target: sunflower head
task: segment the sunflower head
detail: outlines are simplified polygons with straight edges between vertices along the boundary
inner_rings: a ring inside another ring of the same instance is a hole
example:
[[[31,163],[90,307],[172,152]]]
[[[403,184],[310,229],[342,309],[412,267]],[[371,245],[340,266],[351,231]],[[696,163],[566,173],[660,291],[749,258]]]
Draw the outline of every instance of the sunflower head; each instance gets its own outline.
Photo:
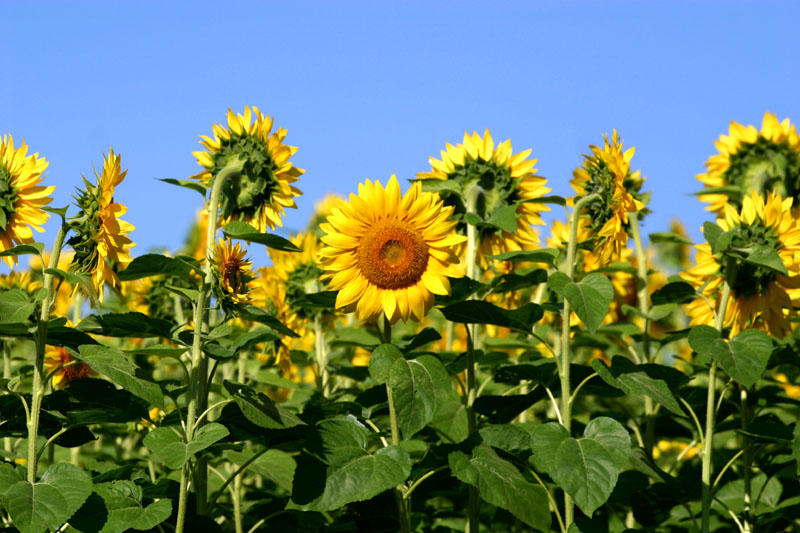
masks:
[[[732,121],[727,135],[722,135],[715,143],[718,153],[710,157],[705,164],[707,171],[696,176],[705,186],[699,197],[701,201],[711,203],[706,209],[722,215],[726,203],[731,202],[737,210],[742,207],[743,197],[754,191],[761,193],[773,191],[782,196],[797,199],[800,194],[800,138],[795,127],[787,118],[779,122],[775,114],[765,112],[760,132],[753,125],[746,126]]]
[[[278,251],[270,248],[269,252],[276,274],[285,288],[284,303],[289,307],[291,314],[296,315],[299,319],[306,320],[312,318],[314,310],[308,308],[301,304],[300,299],[307,294],[319,292],[321,284],[320,279],[323,272],[318,263],[318,255],[320,244],[315,233],[300,233],[290,238],[292,243],[303,251],[299,253]]]
[[[793,301],[798,298],[797,281],[800,274],[800,226],[791,212],[792,201],[770,192],[766,198],[754,190],[743,199],[741,211],[728,204],[724,206],[724,216],[719,219],[716,233],[709,228],[706,233],[709,242],[697,246],[696,265],[684,273],[684,277],[697,287],[701,287],[706,298],[696,300],[689,305],[688,311],[693,324],[712,323],[713,312],[705,302],[709,299],[717,302],[723,283],[727,283],[731,290],[723,325],[731,326],[733,336],[742,329],[753,327],[763,328],[771,334],[781,337],[790,331],[788,318],[794,311]]]
[[[220,203],[221,216],[224,222],[239,220],[249,223],[262,232],[282,225],[281,218],[286,207],[296,208],[294,198],[302,193],[292,185],[305,170],[294,167],[290,159],[298,148],[282,144],[287,132],[283,127],[272,132],[273,121],[271,117],[262,115],[258,108],[245,106],[244,114],[234,114],[229,108],[227,116],[227,127],[217,123],[213,127],[214,137],[201,136],[201,143],[207,150],[194,152],[197,162],[206,169],[193,177],[200,180],[208,187],[212,187],[215,177],[223,168],[237,160],[244,164],[238,176],[231,178],[223,185]]]
[[[73,381],[87,377],[93,372],[89,365],[74,358],[66,348],[53,346],[47,346],[44,357],[44,367],[48,373],[54,372],[52,379],[53,387],[63,388]]]
[[[109,155],[105,157],[102,174],[97,177],[97,185],[93,184],[84,178],[85,187],[75,198],[80,212],[70,220],[70,225],[75,234],[68,242],[74,250],[72,270],[90,276],[93,287],[102,303],[103,299],[103,288],[106,283],[114,287],[119,286],[119,280],[115,271],[122,269],[131,262],[130,249],[135,246],[127,235],[133,231],[134,226],[118,218],[127,212],[127,208],[123,204],[114,202],[115,189],[122,182],[128,171],[121,171],[121,159],[111,148]]]
[[[379,182],[367,180],[359,186],[359,195],[351,194],[349,202],[342,202],[321,226],[324,246],[319,253],[320,262],[330,288],[337,291],[336,308],[354,312],[360,320],[375,321],[383,312],[391,323],[412,318],[419,321],[432,306],[435,294],[450,294],[449,277],[460,277],[465,275],[455,250],[466,238],[453,232],[456,222],[449,220],[455,207],[445,205],[436,194],[422,192],[420,183],[415,183],[403,196],[396,178],[392,175],[385,189]]]
[[[39,157],[38,153],[27,155],[28,146],[23,142],[16,149],[11,134],[0,138],[0,252],[10,249],[20,244],[33,242],[32,230],[43,232],[43,225],[50,215],[41,208],[52,201],[51,195],[56,190],[54,186],[40,186],[42,175],[49,164],[43,157]],[[17,262],[16,256],[2,258],[12,268]]]
[[[545,196],[550,190],[545,185],[547,179],[536,175],[536,159],[528,159],[531,149],[513,155],[510,139],[496,145],[487,129],[482,137],[476,132],[464,134],[463,142],[455,146],[448,143],[441,153],[442,159],[428,158],[433,170],[417,174],[417,178],[424,183],[424,189],[438,192],[446,205],[454,207],[455,214],[462,219],[467,210],[469,195],[477,193],[475,200],[475,213],[478,217],[477,227],[479,231],[481,244],[480,248],[481,256],[532,248],[538,246],[539,238],[532,226],[544,224],[539,213],[550,210],[545,204],[527,202]],[[459,223],[458,230],[462,235],[466,233],[466,221]]]
[[[220,299],[223,307],[229,307],[233,304],[243,304],[249,302],[248,289],[248,284],[253,278],[250,261],[245,259],[246,249],[240,247],[239,242],[234,246],[229,239],[224,240],[220,239],[214,249],[214,269],[218,283]]]
[[[325,222],[327,218],[332,212],[332,211],[343,199],[335,193],[328,193],[322,200],[315,204],[314,211],[308,223],[306,231],[315,234],[319,237],[325,233],[320,229],[320,225]]]
[[[591,154],[584,155],[583,166],[574,171],[571,184],[577,195],[571,201],[593,194],[598,195],[586,205],[582,214],[588,219],[588,227],[595,239],[595,250],[603,264],[620,260],[621,249],[626,245],[628,237],[628,213],[634,212],[638,214],[645,210],[645,197],[639,192],[644,181],[639,171],[630,171],[630,163],[636,148],[623,151],[622,142],[615,129],[610,140],[605,136],[603,147],[590,145]]]

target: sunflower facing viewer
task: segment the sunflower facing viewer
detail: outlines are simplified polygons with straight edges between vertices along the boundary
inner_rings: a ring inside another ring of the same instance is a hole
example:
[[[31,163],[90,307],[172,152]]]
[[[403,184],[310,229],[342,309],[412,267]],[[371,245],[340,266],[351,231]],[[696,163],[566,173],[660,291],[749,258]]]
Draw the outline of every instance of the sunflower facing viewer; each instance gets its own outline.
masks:
[[[454,233],[455,221],[450,221],[454,208],[445,206],[436,194],[421,192],[421,184],[415,183],[403,196],[396,177],[392,175],[385,189],[379,182],[367,180],[359,186],[359,195],[351,194],[349,203],[342,201],[320,227],[325,233],[321,239],[324,245],[319,254],[325,278],[330,280],[329,289],[338,291],[336,307],[345,311],[355,311],[358,319],[374,322],[382,312],[391,323],[412,318],[419,321],[432,306],[435,294],[450,294],[449,277],[462,277],[464,273],[455,251],[466,239]]]
[[[0,253],[18,245],[33,242],[32,229],[43,233],[42,225],[49,219],[49,214],[41,209],[52,201],[51,195],[56,186],[40,186],[42,175],[49,163],[37,154],[27,155],[28,146],[23,141],[19,148],[15,148],[12,136],[8,135],[0,138]],[[15,256],[2,258],[11,268],[18,262]]]

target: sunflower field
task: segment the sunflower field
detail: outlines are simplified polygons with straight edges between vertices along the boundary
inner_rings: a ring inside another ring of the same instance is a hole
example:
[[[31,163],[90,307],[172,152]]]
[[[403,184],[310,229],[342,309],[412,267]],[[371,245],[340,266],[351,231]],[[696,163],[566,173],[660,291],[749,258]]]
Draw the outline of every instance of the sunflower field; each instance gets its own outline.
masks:
[[[668,231],[643,235],[639,224],[649,214],[646,182],[617,130],[588,147],[571,180],[571,197],[556,196],[528,151],[474,132],[445,147],[411,180],[365,179],[347,198],[325,197],[304,231],[286,238],[276,234],[286,210],[302,202],[302,170],[294,165],[286,131],[256,107],[245,107],[200,137],[196,176],[164,180],[198,199],[198,213],[186,242],[165,253],[133,254],[134,226],[127,222],[125,200],[114,193],[127,174],[120,154],[110,149],[94,176],[77,184],[73,205],[56,208],[45,176],[49,161],[9,133],[0,142],[0,255],[10,272],[0,277],[0,345],[4,359],[0,389],[0,521],[8,532],[394,532],[757,532],[800,531],[800,327],[800,138],[793,123],[766,112],[760,129],[732,122],[699,176],[697,200],[708,205],[702,243],[692,243],[678,220]],[[51,250],[35,239],[50,217],[60,221]],[[269,256],[270,267],[253,268],[253,258]]]

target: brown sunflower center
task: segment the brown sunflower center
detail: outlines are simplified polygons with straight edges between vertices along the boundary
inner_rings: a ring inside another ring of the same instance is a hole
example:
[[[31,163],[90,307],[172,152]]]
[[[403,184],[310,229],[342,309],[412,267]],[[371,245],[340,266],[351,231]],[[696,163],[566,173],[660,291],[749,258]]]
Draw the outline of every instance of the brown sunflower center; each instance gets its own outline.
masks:
[[[393,219],[376,223],[363,237],[358,252],[358,265],[363,275],[372,283],[382,289],[399,289],[408,287],[418,282],[426,270],[428,261],[428,246],[420,233],[401,221]]]

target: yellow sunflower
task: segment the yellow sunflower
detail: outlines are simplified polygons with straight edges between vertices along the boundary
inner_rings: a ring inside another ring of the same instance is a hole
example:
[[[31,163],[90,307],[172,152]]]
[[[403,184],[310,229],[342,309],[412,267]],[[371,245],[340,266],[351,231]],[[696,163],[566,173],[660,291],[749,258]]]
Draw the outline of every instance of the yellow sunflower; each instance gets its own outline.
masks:
[[[30,295],[34,295],[42,286],[40,282],[33,279],[30,272],[20,271],[12,271],[7,274],[0,274],[0,291],[15,289],[19,289]]]
[[[760,328],[777,337],[785,337],[791,330],[789,318],[794,315],[793,302],[800,298],[800,241],[800,224],[791,214],[792,198],[783,199],[775,193],[769,192],[766,199],[755,190],[743,199],[742,211],[738,211],[730,204],[725,204],[723,218],[718,219],[718,226],[732,235],[730,249],[740,251],[763,250],[762,254],[776,253],[786,270],[786,276],[761,264],[746,262],[734,255],[723,255],[724,260],[718,260],[707,243],[696,245],[696,265],[681,275],[704,293],[705,298],[699,298],[688,304],[687,312],[691,319],[691,325],[714,324],[712,304],[718,306],[723,284],[726,280],[731,289],[724,320],[724,326],[731,326],[731,337],[746,328]]]
[[[290,238],[292,243],[303,251],[299,252],[286,252],[272,249],[268,252],[273,265],[274,271],[284,288],[283,304],[288,308],[286,312],[288,320],[286,324],[290,329],[305,326],[304,322],[311,318],[311,314],[309,310],[298,304],[298,300],[307,294],[320,292],[320,277],[322,273],[317,260],[320,247],[320,243],[315,233],[300,233]]]
[[[314,211],[309,221],[306,231],[315,233],[319,238],[323,233],[319,226],[325,222],[327,218],[335,207],[341,202],[344,201],[341,197],[333,193],[329,193],[321,200],[315,204]]]
[[[355,312],[360,320],[375,321],[382,312],[391,323],[412,318],[419,321],[433,305],[434,294],[450,294],[449,277],[461,277],[464,273],[455,249],[466,240],[454,232],[456,221],[449,221],[455,208],[444,206],[442,200],[435,194],[422,192],[420,182],[414,183],[403,197],[396,177],[392,175],[385,189],[379,182],[367,180],[359,186],[359,195],[351,194],[349,202],[341,202],[320,228],[326,233],[321,239],[324,245],[319,255],[322,268],[326,271],[322,278],[330,280],[330,289],[339,291],[336,301],[336,308]]]
[[[52,377],[52,384],[54,388],[62,388],[73,381],[87,377],[92,374],[92,369],[88,364],[76,360],[65,348],[52,346],[47,345],[44,356],[44,368],[47,373],[55,371]]]
[[[49,164],[43,157],[39,157],[37,153],[27,156],[28,146],[23,142],[19,148],[15,148],[12,135],[2,136],[0,144],[0,253],[18,245],[33,242],[32,229],[40,233],[44,231],[42,225],[49,219],[49,214],[41,209],[52,201],[51,194],[55,191],[55,186],[40,186],[42,175]],[[16,256],[2,258],[10,268],[17,264]]]
[[[245,163],[239,177],[231,178],[224,184],[220,201],[221,216],[223,224],[233,220],[239,220],[249,223],[262,232],[282,225],[281,217],[285,214],[284,208],[297,208],[293,199],[302,193],[292,185],[305,170],[294,167],[290,159],[298,148],[283,144],[287,131],[280,127],[272,134],[273,118],[263,115],[258,108],[245,106],[244,114],[234,114],[229,108],[227,116],[227,128],[219,124],[213,126],[214,139],[201,135],[201,143],[207,150],[193,152],[198,162],[206,170],[192,177],[201,181],[210,189],[217,173],[237,158]]]
[[[539,244],[538,234],[532,226],[544,224],[540,216],[541,212],[550,211],[544,203],[532,203],[527,201],[543,197],[551,190],[546,187],[546,179],[536,175],[536,159],[529,159],[531,149],[513,155],[510,139],[496,145],[487,129],[482,137],[476,132],[464,134],[463,143],[454,146],[448,143],[441,153],[442,159],[428,158],[433,170],[416,175],[419,180],[448,180],[453,187],[438,189],[446,205],[453,205],[457,214],[464,214],[467,208],[463,200],[474,186],[479,188],[476,210],[481,219],[487,220],[501,208],[516,205],[516,229],[512,232],[497,229],[487,225],[479,226],[480,243],[479,258],[485,265],[486,255],[494,255],[510,251],[533,249]],[[465,234],[465,226],[460,224],[459,233]]]
[[[706,209],[722,216],[725,203],[732,202],[737,210],[742,204],[742,197],[754,190],[760,193],[773,191],[784,197],[798,198],[800,194],[800,138],[795,127],[787,118],[779,122],[775,114],[765,112],[760,132],[753,125],[746,126],[732,121],[727,135],[721,135],[715,146],[719,153],[712,156],[705,163],[707,171],[697,176],[706,188],[733,187],[732,191],[712,192],[699,195],[699,200],[710,203]]]
[[[248,284],[253,277],[251,268],[253,263],[245,259],[246,249],[241,248],[239,242],[234,246],[230,239],[219,239],[214,252],[214,265],[223,298],[235,304],[249,303]]]
[[[130,249],[136,245],[126,235],[135,230],[134,226],[118,218],[127,213],[127,208],[123,204],[114,202],[115,189],[126,176],[127,170],[121,171],[121,159],[111,148],[109,155],[105,157],[102,175],[98,177],[97,186],[85,180],[86,189],[76,198],[80,213],[71,219],[71,225],[77,234],[68,240],[75,253],[72,265],[73,270],[89,275],[94,289],[102,303],[105,283],[115,288],[120,284],[115,270],[122,269],[131,262]]]
[[[622,250],[628,242],[628,213],[638,213],[646,208],[639,191],[644,181],[638,170],[633,173],[630,169],[630,163],[636,148],[623,151],[622,141],[614,129],[611,141],[604,136],[604,147],[590,145],[591,155],[584,155],[583,166],[574,171],[571,184],[576,193],[576,199],[591,194],[599,195],[587,204],[582,215],[588,217],[588,226],[596,240],[594,249],[602,265],[621,260]]]

